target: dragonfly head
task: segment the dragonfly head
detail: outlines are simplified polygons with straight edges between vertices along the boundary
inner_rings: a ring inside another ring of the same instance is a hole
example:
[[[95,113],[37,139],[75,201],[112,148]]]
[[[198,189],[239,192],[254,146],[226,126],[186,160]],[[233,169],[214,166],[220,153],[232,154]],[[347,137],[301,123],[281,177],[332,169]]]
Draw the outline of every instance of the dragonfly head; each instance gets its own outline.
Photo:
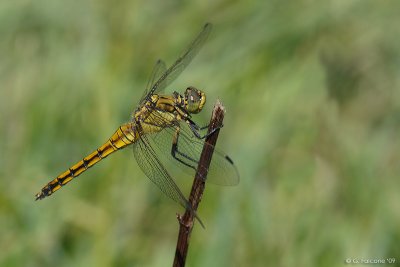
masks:
[[[206,97],[204,92],[195,88],[190,86],[186,90],[184,95],[185,97],[185,107],[188,112],[194,114],[199,113],[202,109],[206,101]]]

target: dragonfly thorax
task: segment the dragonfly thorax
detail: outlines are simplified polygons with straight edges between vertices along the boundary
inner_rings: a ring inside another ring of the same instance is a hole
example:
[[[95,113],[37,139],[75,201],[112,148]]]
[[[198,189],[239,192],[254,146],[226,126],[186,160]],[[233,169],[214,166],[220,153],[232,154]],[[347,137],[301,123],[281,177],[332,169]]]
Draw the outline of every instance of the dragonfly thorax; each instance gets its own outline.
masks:
[[[190,86],[185,90],[184,97],[184,107],[187,112],[195,114],[200,112],[202,109],[206,101],[206,98],[205,93],[200,90],[199,90],[194,87]]]

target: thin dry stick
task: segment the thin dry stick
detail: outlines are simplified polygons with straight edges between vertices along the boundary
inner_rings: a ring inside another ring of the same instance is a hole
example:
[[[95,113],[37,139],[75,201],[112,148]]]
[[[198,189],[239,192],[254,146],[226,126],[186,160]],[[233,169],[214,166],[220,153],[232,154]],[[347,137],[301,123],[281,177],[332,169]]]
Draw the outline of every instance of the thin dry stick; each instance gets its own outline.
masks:
[[[201,200],[205,186],[205,181],[203,177],[206,177],[214,149],[219,133],[219,129],[223,124],[225,110],[218,99],[215,104],[208,130],[208,134],[214,129],[218,129],[212,134],[205,139],[205,142],[199,162],[198,169],[195,176],[189,198],[189,202],[193,210],[194,211],[186,210],[183,216],[178,215],[178,219],[180,227],[174,261],[173,266],[176,267],[184,267],[186,259],[189,243],[190,235],[193,228],[194,220],[194,214],[197,210],[199,204]]]

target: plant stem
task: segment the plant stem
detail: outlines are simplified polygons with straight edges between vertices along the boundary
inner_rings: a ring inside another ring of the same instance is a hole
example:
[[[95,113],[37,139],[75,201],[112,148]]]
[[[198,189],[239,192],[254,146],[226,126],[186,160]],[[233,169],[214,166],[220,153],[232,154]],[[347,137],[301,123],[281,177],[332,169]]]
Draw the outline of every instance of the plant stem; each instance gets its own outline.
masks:
[[[225,109],[218,99],[213,110],[212,116],[208,128],[208,133],[212,133],[213,129],[218,129],[214,133],[207,136],[203,148],[198,167],[193,183],[189,198],[189,202],[193,210],[186,210],[183,216],[178,214],[178,219],[180,227],[173,266],[176,267],[181,267],[185,266],[191,232],[193,228],[195,215],[203,194],[205,187],[205,181],[211,161],[214,149],[218,138],[219,130],[223,125]]]

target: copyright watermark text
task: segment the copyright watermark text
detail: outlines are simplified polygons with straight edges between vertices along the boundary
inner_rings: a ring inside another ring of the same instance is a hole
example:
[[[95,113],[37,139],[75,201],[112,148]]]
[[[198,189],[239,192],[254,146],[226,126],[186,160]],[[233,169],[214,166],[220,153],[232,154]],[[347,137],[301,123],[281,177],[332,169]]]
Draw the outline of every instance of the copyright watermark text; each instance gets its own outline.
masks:
[[[392,264],[396,263],[396,259],[394,258],[354,258],[348,258],[344,260],[346,264]]]

